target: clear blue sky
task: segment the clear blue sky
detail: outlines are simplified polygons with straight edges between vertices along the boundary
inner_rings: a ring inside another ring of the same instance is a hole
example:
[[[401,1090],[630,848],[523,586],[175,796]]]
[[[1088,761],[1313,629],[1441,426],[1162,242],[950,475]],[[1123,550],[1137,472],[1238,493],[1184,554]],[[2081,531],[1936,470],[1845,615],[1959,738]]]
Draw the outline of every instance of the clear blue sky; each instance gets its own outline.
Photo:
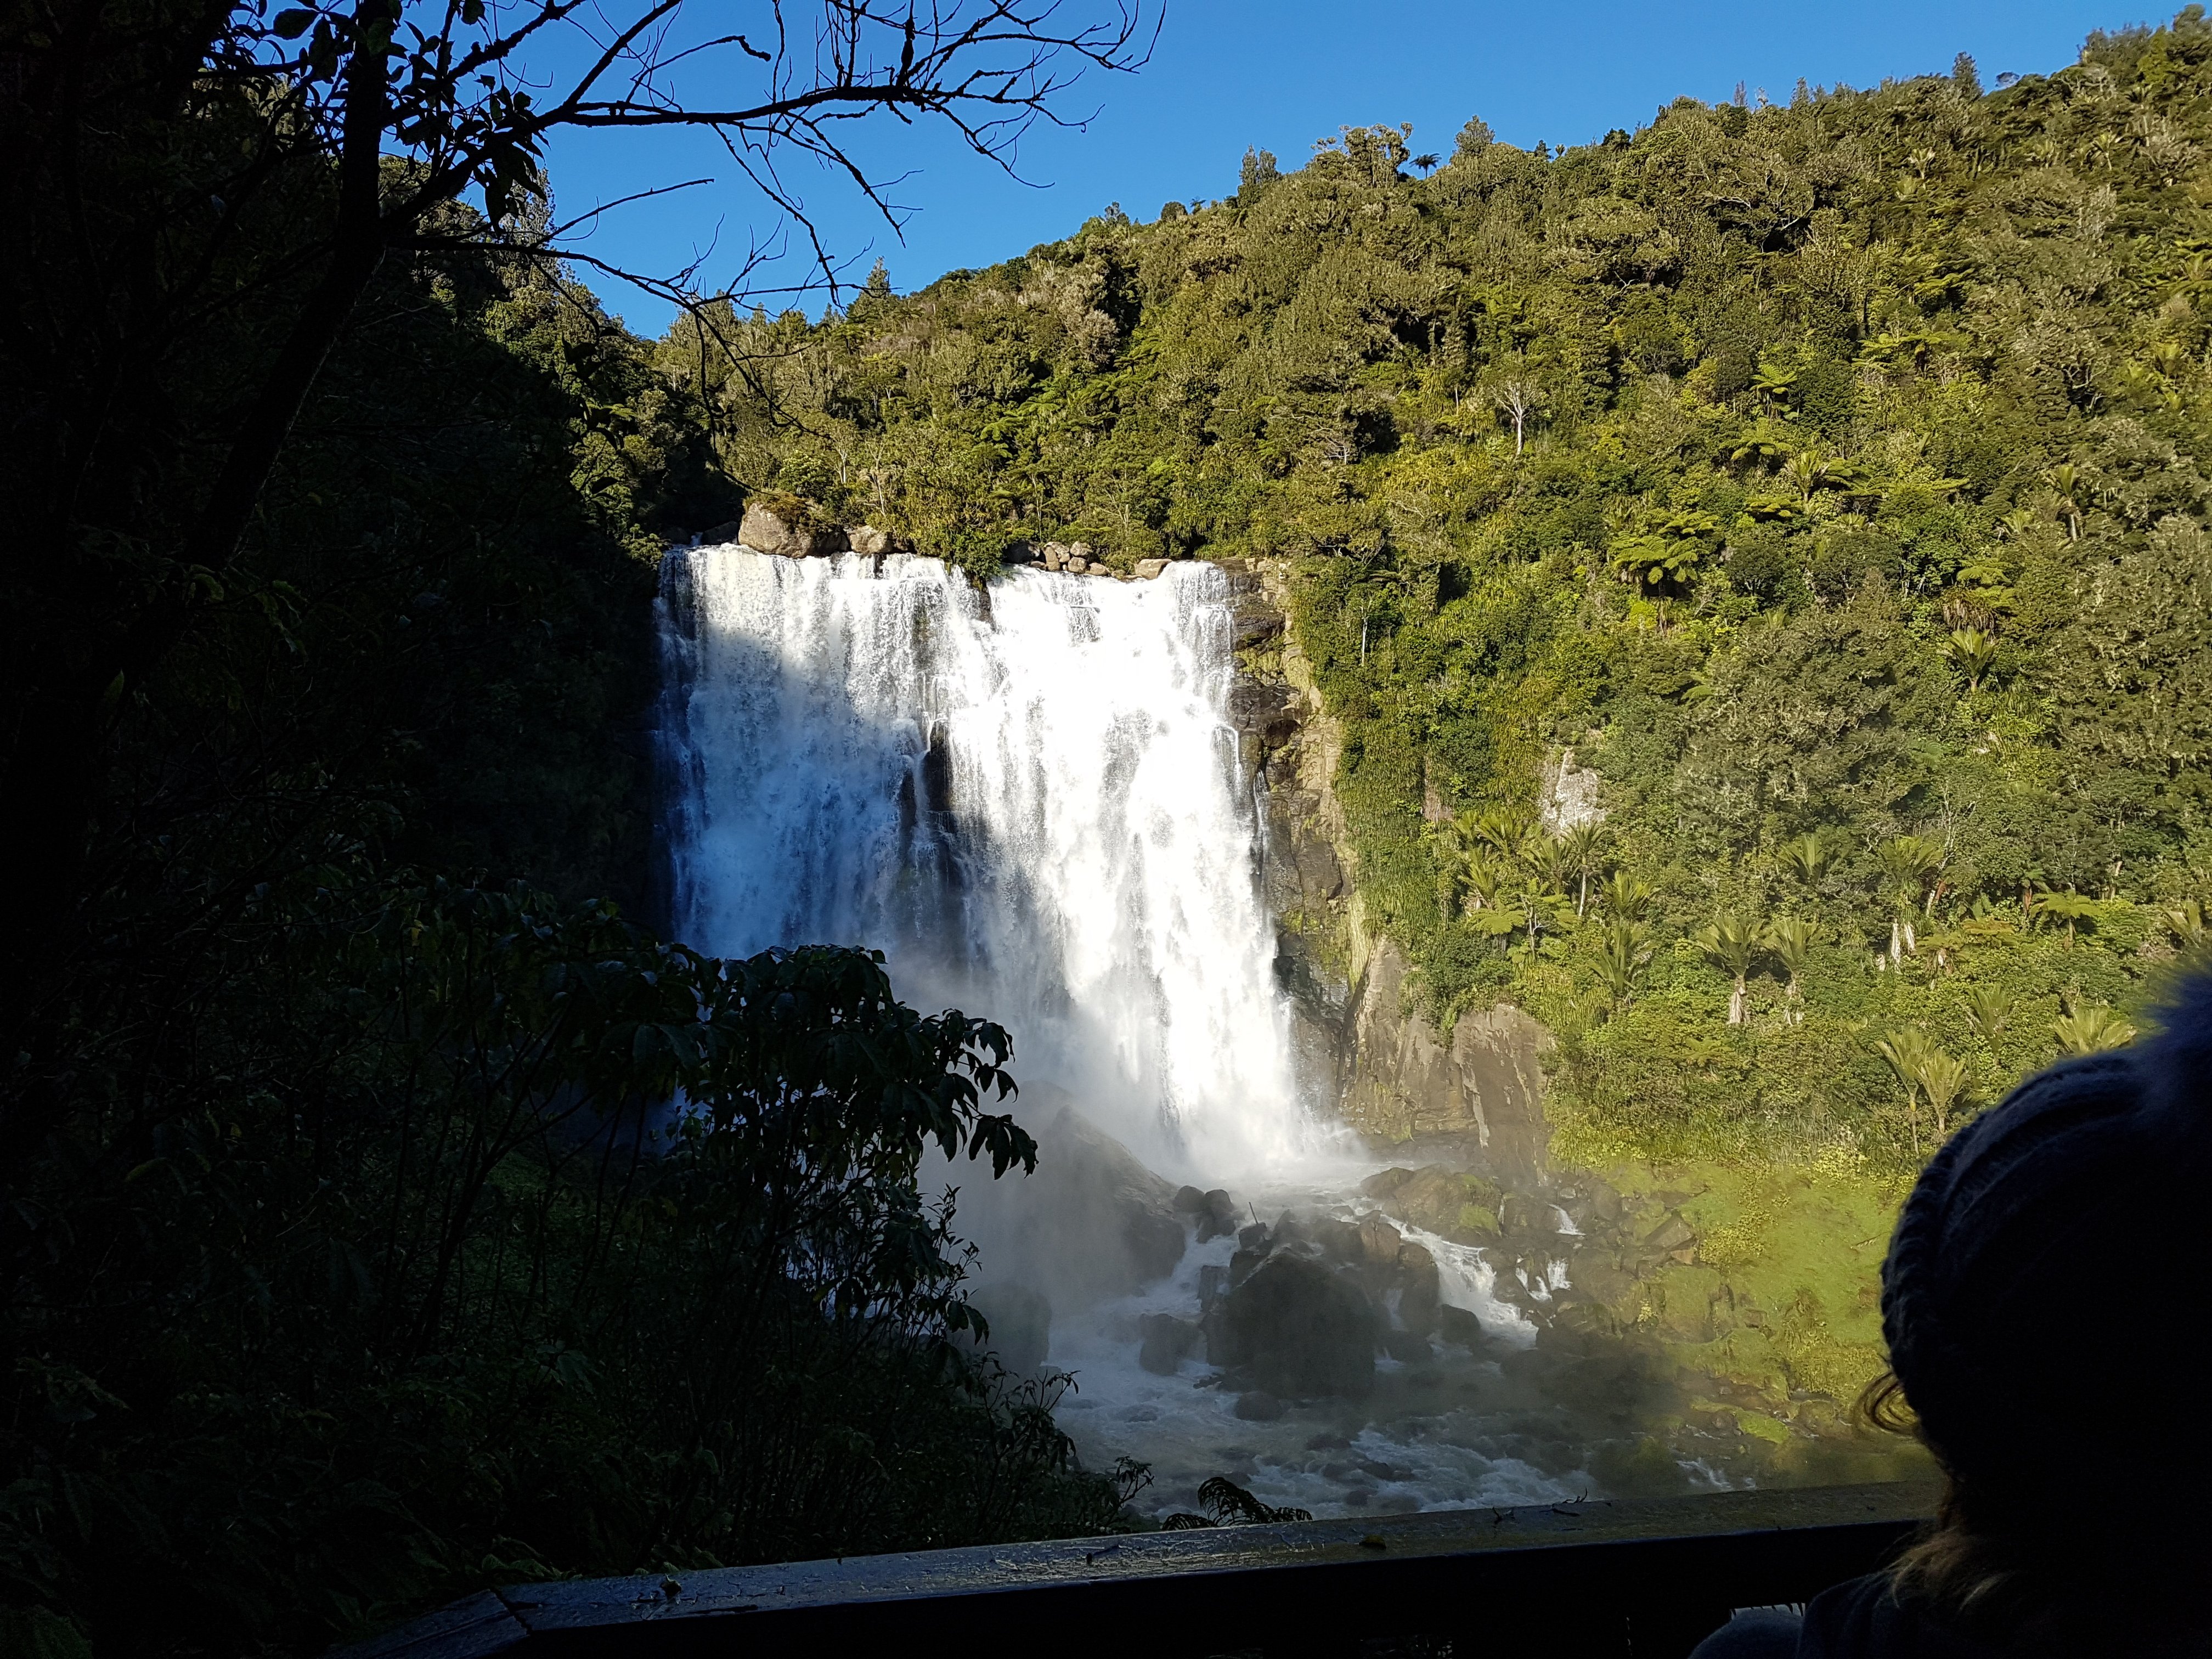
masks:
[[[2049,72],[2072,62],[2087,32],[2143,20],[2091,0],[1870,0],[1818,5],[1803,1],[1551,4],[1540,0],[1380,0],[1325,5],[1309,0],[1171,0],[1152,63],[1133,76],[1091,75],[1064,103],[1068,115],[1091,117],[1084,131],[1034,129],[1019,150],[1020,183],[939,139],[885,122],[872,128],[863,145],[881,174],[906,173],[893,197],[915,210],[902,240],[843,184],[807,165],[789,173],[836,251],[855,260],[855,280],[880,255],[900,292],[920,288],[950,269],[981,267],[1067,234],[1111,201],[1150,221],[1164,202],[1231,194],[1247,145],[1272,149],[1288,170],[1343,125],[1412,122],[1413,150],[1449,154],[1457,129],[1479,112],[1506,143],[1573,144],[1650,122],[1658,106],[1683,93],[1709,101],[1729,98],[1738,82],[1785,102],[1797,81],[1858,85],[1948,69],[1958,51],[1973,53],[1987,85],[2001,72]],[[605,217],[586,245],[598,256],[632,268],[670,271],[712,250],[706,273],[728,268],[750,240],[772,233],[775,216],[730,174],[728,160],[694,135],[658,133],[569,137],[548,156],[561,216],[659,182],[713,173],[717,185],[627,207]],[[635,329],[657,332],[669,315],[659,303],[585,273]]]

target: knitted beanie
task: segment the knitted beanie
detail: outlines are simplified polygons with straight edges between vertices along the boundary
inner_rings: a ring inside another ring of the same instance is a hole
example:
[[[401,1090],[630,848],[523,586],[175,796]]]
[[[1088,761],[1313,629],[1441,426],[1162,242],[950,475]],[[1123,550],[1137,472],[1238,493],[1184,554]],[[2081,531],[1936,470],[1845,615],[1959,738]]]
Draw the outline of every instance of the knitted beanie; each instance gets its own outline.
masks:
[[[1901,1212],[1885,1263],[1881,1307],[1893,1368],[1928,1437],[1956,1478],[1979,1493],[2007,1504],[2084,1496],[2121,1482],[2201,1486],[2212,1464],[2199,1426],[2204,1386],[2195,1364],[2207,1266],[2206,1210],[2212,1177],[2212,975],[2185,981],[2157,1035],[2127,1049],[2066,1061],[2027,1080],[2001,1104],[1965,1127],[1930,1160]]]

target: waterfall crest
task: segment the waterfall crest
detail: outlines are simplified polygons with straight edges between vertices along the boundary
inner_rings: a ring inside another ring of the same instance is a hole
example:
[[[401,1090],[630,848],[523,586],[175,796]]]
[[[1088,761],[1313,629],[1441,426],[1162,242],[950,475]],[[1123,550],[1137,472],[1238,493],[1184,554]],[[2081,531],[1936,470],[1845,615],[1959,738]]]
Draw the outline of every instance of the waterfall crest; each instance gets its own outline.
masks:
[[[1130,583],[1022,569],[981,593],[939,561],[909,556],[787,559],[720,545],[672,554],[663,600],[669,691],[663,732],[676,775],[669,833],[676,933],[696,947],[725,956],[806,942],[881,947],[903,999],[999,1019],[1016,1036],[1018,1079],[1056,1083],[1153,1166],[1217,1181],[1281,1168],[1316,1146],[1293,1076],[1289,1009],[1273,981],[1272,922],[1259,896],[1257,805],[1243,785],[1226,706],[1234,671],[1226,579],[1209,564],[1175,564],[1156,580]]]

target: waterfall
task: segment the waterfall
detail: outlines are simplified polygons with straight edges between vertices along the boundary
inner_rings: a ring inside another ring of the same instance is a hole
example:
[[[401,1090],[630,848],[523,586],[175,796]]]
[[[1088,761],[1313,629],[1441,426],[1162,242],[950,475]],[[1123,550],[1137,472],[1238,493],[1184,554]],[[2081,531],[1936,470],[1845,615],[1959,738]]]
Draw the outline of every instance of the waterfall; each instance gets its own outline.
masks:
[[[1173,564],[1156,580],[1128,583],[1018,568],[983,593],[939,561],[909,556],[787,559],[720,545],[671,555],[662,607],[669,690],[663,731],[676,777],[668,834],[678,937],[720,956],[810,942],[880,947],[903,999],[998,1019],[1015,1036],[1017,1078],[1055,1083],[1152,1165],[1214,1182],[1280,1168],[1307,1148],[1311,1127],[1292,1078],[1290,1012],[1274,982],[1273,928],[1258,890],[1259,817],[1226,713],[1234,668],[1226,579],[1206,563]]]

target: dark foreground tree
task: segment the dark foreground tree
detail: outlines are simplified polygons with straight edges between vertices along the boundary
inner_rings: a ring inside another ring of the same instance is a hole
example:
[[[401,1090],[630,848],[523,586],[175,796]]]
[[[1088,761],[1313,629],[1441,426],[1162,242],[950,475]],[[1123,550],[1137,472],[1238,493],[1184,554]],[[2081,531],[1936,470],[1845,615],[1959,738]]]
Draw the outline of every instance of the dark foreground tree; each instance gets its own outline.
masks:
[[[794,153],[837,171],[882,204],[881,194],[848,144],[852,124],[874,115],[946,122],[981,155],[1002,161],[1085,67],[1130,68],[1140,56],[1139,15],[1121,0],[1099,22],[1051,0],[944,0],[918,7],[850,0],[730,8],[651,0],[612,8],[572,0],[347,0],[288,9],[167,0],[9,0],[0,36],[0,210],[11,228],[0,374],[9,396],[4,767],[9,866],[38,872],[0,921],[0,1030],[7,1051],[35,1051],[53,976],[30,965],[71,937],[117,812],[101,770],[114,726],[180,638],[228,594],[228,575],[312,389],[389,256],[499,248],[548,262],[577,256],[544,221],[538,158],[550,135],[566,130],[681,125],[713,131],[768,207],[806,222],[780,169]],[[61,1103],[36,1085],[0,1102],[0,1147],[20,1149],[50,1127]],[[689,298],[690,272],[659,285]]]
[[[721,965],[661,945],[588,895],[643,896],[652,567],[662,526],[733,505],[696,424],[643,353],[565,273],[535,159],[555,128],[690,121],[715,128],[774,208],[782,155],[837,162],[849,119],[941,118],[996,156],[1084,64],[1128,63],[1133,20],[1061,28],[1049,8],[760,7],[728,35],[732,8],[556,3],[264,9],[154,0],[11,0],[0,12],[1,285],[1,734],[14,897],[0,925],[0,1639],[116,1653],[293,1651],[488,1582],[1075,1531],[1113,1524],[1121,1488],[1078,1468],[1036,1393],[987,1387],[963,1353],[962,1248],[917,1173],[924,1146],[1017,1170],[1031,1148],[994,1106],[1009,1048],[995,1027],[901,1008],[865,953],[816,951]]]
[[[69,1158],[40,1161],[11,1183],[14,1206],[39,1212],[47,1259],[14,1258],[9,1484],[0,1520],[0,1595],[77,1614],[103,1652],[230,1652],[270,1642],[311,1650],[345,1627],[483,1583],[577,1569],[643,1570],[1110,1527],[1121,1492],[1075,1469],[1038,1394],[988,1386],[950,1341],[971,1326],[949,1206],[923,1202],[915,1175],[927,1149],[1003,1172],[1034,1164],[1034,1143],[992,1104],[1009,1091],[1006,1033],[955,1013],[927,1018],[900,1005],[867,953],[817,949],[720,963],[650,939],[599,904],[567,911],[525,890],[301,884],[255,896],[231,924],[257,963],[195,999],[211,1051],[175,1072],[160,1121],[112,1099],[74,1115]]]

